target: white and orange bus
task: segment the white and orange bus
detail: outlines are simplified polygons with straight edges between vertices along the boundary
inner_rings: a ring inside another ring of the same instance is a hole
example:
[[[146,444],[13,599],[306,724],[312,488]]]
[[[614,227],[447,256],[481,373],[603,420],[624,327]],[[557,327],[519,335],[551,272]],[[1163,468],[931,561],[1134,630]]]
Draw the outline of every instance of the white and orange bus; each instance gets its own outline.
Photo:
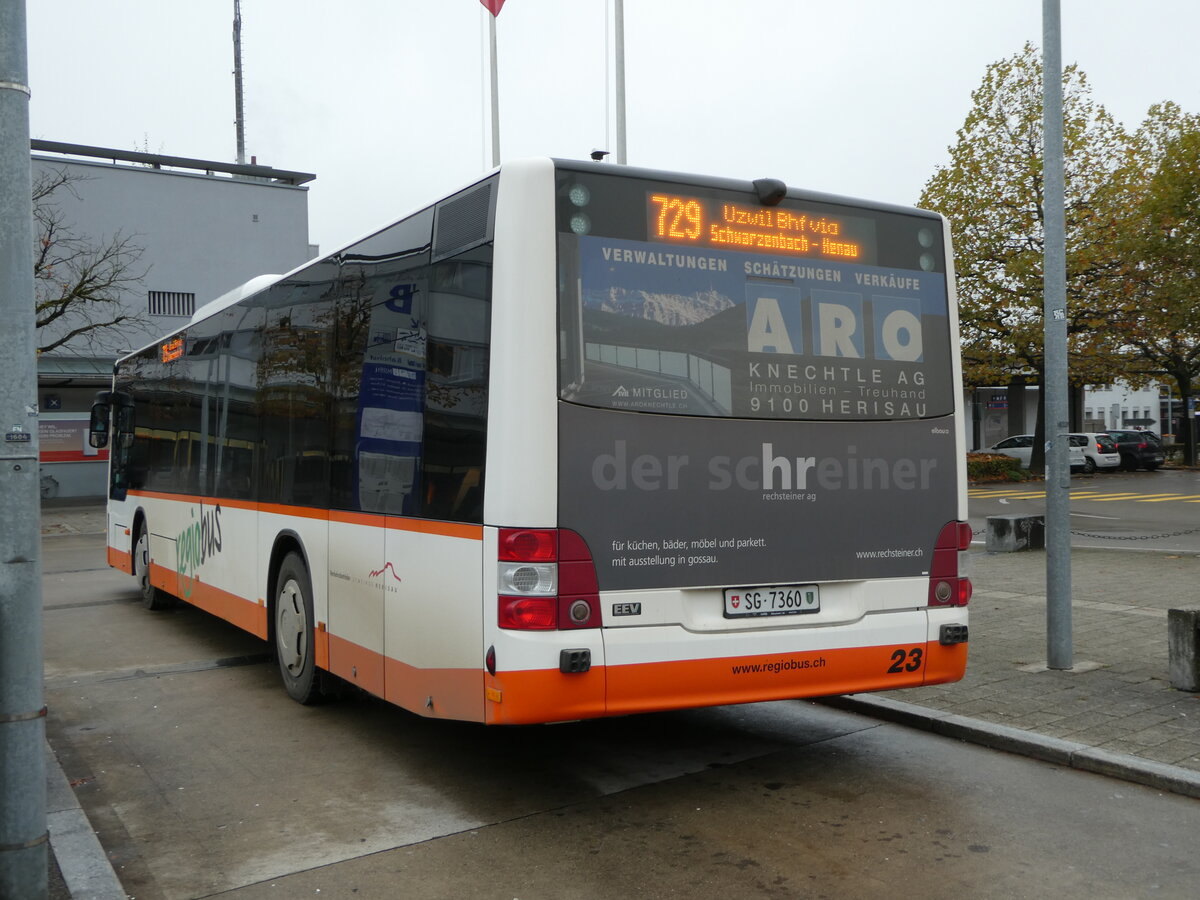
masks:
[[[118,362],[113,386],[93,409],[94,443],[111,441],[108,561],[137,578],[147,607],[182,598],[272,643],[288,694],[310,703],[332,675],[420,715],[493,723],[547,722],[677,708],[888,689],[958,680],[966,669],[969,584],[959,564],[969,541],[956,310],[948,226],[938,214],[796,190],[776,180],[743,181],[544,158],[515,162],[331,255],[208,304],[185,327]]]

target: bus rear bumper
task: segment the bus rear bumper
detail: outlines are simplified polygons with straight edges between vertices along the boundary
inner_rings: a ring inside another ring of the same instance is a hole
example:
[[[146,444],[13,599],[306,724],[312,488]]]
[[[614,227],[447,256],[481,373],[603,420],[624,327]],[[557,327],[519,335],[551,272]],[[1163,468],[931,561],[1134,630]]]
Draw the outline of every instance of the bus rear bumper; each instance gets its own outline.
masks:
[[[503,674],[493,680],[501,690],[489,704],[488,722],[511,724],[629,714],[687,708],[887,690],[956,681],[965,674],[968,643],[941,644],[938,637],[943,624],[967,625],[965,608],[895,611],[866,616],[858,623],[825,628],[696,635],[676,625],[603,630],[604,664],[579,675],[566,675],[557,670],[534,670]]]

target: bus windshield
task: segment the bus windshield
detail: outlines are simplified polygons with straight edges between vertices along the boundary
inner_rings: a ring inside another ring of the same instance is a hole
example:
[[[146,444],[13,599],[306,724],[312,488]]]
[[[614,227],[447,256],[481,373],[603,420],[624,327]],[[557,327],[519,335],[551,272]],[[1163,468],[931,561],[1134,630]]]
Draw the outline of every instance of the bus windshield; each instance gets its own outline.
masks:
[[[787,198],[774,206],[763,205],[746,192],[560,169],[557,182],[561,398],[589,406],[665,414],[752,418],[857,421],[936,418],[951,414],[954,406],[946,268],[941,220],[937,216]]]

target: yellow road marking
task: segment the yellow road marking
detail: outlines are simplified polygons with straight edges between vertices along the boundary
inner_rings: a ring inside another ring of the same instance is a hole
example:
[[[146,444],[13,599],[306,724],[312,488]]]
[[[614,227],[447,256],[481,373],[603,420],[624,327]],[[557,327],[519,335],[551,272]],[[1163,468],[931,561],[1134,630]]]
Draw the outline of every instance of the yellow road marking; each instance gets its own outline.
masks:
[[[1133,493],[1128,494],[1110,495],[1102,497],[1090,498],[1093,502],[1099,502],[1111,500],[1137,500],[1139,501],[1150,498],[1158,498],[1169,499],[1176,495],[1164,494],[1155,494],[1149,495]]]

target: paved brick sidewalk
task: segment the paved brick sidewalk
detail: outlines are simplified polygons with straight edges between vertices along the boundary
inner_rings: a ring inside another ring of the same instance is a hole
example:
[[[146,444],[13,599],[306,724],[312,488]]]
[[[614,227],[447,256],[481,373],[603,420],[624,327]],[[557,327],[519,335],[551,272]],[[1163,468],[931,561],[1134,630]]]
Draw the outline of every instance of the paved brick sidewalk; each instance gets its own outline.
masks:
[[[961,683],[893,692],[882,696],[936,710],[1200,772],[1200,696],[1172,689],[1168,674],[1167,609],[1200,605],[1200,556],[1113,549],[1072,551],[1072,573],[1074,670],[1046,670],[1045,552],[994,554],[973,550],[970,557],[975,591],[970,607],[971,642],[967,675]]]

